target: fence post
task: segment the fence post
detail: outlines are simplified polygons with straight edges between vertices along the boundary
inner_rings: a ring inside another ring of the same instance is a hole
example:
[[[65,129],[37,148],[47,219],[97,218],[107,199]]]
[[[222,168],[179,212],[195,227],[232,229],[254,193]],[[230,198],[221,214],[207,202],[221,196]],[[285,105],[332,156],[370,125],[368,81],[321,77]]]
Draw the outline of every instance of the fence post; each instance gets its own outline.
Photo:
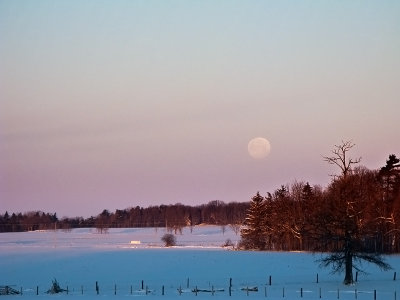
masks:
[[[303,297],[303,289],[302,287],[300,291],[301,297],[302,299]]]
[[[396,272],[394,272],[394,275],[393,280],[396,281]]]
[[[36,294],[37,296],[39,293],[39,287],[37,285]]]
[[[269,279],[269,284],[271,287],[272,283],[272,277],[270,274]]]
[[[264,292],[265,297],[267,297],[267,287],[265,285]]]
[[[316,278],[317,278],[316,282],[318,285],[319,281],[319,277],[318,272]]]
[[[375,289],[374,292],[374,300],[376,300],[376,295],[377,297],[376,291]]]
[[[99,295],[99,290],[98,281],[96,281],[96,283],[95,287],[97,295]],[[83,293],[82,292],[82,294],[83,294]]]
[[[143,291],[144,287],[144,281],[142,279],[141,284],[141,288]]]
[[[133,293],[133,289],[131,284],[130,289],[130,293],[132,296]]]
[[[114,295],[118,294],[117,293],[117,286],[115,283],[114,288]]]
[[[68,285],[66,290],[67,296],[69,294],[69,290]]]
[[[355,282],[358,282],[358,271],[356,271],[356,275]]]
[[[188,277],[187,280],[187,288],[189,288],[189,282],[190,282]]]
[[[164,284],[162,287],[162,294],[164,297]]]
[[[23,290],[21,286],[20,291],[21,295],[23,295]]]

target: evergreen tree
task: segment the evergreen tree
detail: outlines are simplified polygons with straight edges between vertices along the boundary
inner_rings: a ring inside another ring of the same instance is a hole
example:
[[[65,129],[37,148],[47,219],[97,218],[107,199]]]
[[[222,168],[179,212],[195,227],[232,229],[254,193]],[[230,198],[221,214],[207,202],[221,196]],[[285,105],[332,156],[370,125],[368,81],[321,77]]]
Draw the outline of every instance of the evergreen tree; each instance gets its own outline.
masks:
[[[250,204],[250,208],[248,209],[247,214],[245,221],[245,227],[241,231],[241,238],[242,236],[241,244],[244,248],[249,249],[264,250],[266,246],[266,235],[265,222],[266,218],[265,211],[265,199],[258,192],[252,199]]]
[[[379,178],[382,183],[384,190],[384,200],[391,202],[399,194],[400,190],[400,159],[395,156],[397,155],[391,154],[386,162],[386,165],[380,169],[379,174]]]

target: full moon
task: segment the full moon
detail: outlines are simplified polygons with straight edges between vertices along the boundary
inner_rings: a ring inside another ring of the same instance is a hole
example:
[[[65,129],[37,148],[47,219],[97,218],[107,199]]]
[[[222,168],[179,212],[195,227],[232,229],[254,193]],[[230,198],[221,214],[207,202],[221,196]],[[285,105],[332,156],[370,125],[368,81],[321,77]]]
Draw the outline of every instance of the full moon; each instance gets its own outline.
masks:
[[[257,137],[253,139],[248,143],[248,151],[249,155],[255,159],[262,159],[268,156],[270,152],[271,148],[270,142],[266,139],[261,137]]]

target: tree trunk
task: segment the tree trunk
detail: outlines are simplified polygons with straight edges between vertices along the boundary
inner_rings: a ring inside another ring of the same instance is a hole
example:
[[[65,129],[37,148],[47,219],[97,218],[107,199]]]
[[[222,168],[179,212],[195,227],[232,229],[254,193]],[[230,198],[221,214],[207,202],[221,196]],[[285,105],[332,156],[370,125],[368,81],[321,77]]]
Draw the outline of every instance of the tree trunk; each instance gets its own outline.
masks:
[[[351,243],[350,241],[346,241],[345,258],[345,275],[344,284],[347,285],[353,284],[353,254],[351,250]]]

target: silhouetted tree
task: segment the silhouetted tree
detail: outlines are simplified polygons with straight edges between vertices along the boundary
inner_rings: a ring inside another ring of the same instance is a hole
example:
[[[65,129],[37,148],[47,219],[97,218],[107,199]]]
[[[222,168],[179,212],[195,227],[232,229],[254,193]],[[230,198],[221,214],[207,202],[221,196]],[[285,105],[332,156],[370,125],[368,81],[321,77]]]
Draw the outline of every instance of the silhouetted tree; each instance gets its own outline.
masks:
[[[326,248],[330,248],[332,253],[320,260],[322,266],[332,266],[334,272],[345,272],[344,284],[348,285],[353,283],[353,269],[361,270],[357,262],[364,260],[375,264],[379,267],[385,270],[390,269],[389,265],[385,263],[379,253],[373,252],[365,246],[364,239],[371,234],[371,218],[367,216],[368,208],[368,197],[366,197],[369,184],[365,179],[367,178],[361,171],[354,172],[353,165],[359,163],[360,159],[353,160],[347,157],[348,151],[355,145],[349,142],[344,142],[340,145],[335,147],[333,158],[325,157],[326,162],[337,164],[341,169],[342,174],[334,178],[327,191],[325,202],[319,207],[315,221],[314,237]]]
[[[250,203],[250,207],[247,212],[247,216],[244,223],[245,227],[241,231],[241,245],[247,249],[251,249],[264,250],[266,245],[265,213],[265,205],[264,198],[258,192],[252,199]]]
[[[176,239],[175,235],[174,235],[170,233],[167,233],[163,235],[161,239],[164,243],[166,247],[168,247],[175,246],[176,244]]]
[[[348,152],[356,145],[350,141],[342,141],[342,143],[338,145],[335,145],[333,150],[332,151],[333,156],[326,156],[325,155],[324,160],[330,164],[335,165],[339,167],[342,173],[341,176],[346,177],[353,165],[357,164],[361,161],[361,157],[356,159],[348,158],[347,156]]]
[[[95,222],[95,226],[98,232],[101,233],[107,233],[110,225],[110,212],[107,210],[103,210],[103,211],[97,218]]]

